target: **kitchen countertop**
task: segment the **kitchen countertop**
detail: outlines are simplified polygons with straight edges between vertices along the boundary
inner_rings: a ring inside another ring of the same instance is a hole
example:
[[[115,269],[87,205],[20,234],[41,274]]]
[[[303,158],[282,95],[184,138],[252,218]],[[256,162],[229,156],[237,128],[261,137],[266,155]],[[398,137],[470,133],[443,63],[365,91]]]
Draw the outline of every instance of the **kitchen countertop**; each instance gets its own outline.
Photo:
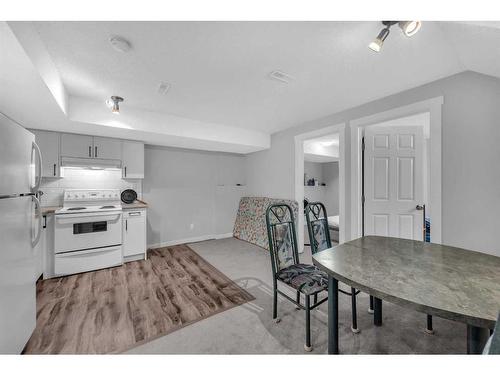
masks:
[[[124,210],[131,209],[148,208],[148,204],[145,202],[140,200],[136,200],[135,202],[130,204],[122,203],[122,209]]]
[[[42,207],[42,215],[47,215],[54,214],[55,211],[63,207],[59,206],[45,206],[47,207]]]

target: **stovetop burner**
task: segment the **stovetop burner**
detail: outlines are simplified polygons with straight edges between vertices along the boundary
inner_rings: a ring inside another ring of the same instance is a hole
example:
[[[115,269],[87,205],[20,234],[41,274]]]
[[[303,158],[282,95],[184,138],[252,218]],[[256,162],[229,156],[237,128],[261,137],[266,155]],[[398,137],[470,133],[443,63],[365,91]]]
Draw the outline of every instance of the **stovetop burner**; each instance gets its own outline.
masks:
[[[71,207],[66,210],[70,211],[83,210],[87,209],[84,207]]]

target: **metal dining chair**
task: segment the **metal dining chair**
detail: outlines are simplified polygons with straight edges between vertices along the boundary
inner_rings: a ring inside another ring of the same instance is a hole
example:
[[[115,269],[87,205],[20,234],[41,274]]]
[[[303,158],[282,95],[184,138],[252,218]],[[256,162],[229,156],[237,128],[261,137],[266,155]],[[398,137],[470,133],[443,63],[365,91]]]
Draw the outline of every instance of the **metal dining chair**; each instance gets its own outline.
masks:
[[[312,350],[310,330],[310,311],[326,301],[327,297],[318,302],[318,293],[328,290],[328,275],[311,264],[300,264],[297,246],[296,231],[293,212],[289,204],[271,204],[266,211],[266,220],[269,244],[273,282],[273,318],[276,324],[280,322],[277,314],[278,294],[292,302],[298,309],[305,310],[306,326],[306,336],[304,348],[308,352]],[[283,283],[296,291],[296,301],[285,293],[278,289],[278,283]],[[301,303],[301,294],[304,294],[304,304]],[[311,295],[315,299],[311,304]]]
[[[318,252],[332,247],[328,223],[328,218],[325,206],[320,202],[308,202],[305,212],[311,250],[313,255]],[[357,305],[356,296],[361,292],[352,287],[350,292],[339,289],[340,292],[351,297],[352,313],[352,324],[351,329],[353,333],[359,333],[360,331],[357,326]]]

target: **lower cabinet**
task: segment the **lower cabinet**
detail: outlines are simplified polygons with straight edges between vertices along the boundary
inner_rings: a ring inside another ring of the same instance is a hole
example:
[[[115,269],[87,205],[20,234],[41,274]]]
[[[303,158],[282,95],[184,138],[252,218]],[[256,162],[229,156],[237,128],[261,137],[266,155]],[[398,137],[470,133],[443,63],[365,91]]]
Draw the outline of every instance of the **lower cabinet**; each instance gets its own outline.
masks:
[[[124,261],[128,261],[142,259],[146,259],[146,209],[128,209],[123,211],[123,251]]]

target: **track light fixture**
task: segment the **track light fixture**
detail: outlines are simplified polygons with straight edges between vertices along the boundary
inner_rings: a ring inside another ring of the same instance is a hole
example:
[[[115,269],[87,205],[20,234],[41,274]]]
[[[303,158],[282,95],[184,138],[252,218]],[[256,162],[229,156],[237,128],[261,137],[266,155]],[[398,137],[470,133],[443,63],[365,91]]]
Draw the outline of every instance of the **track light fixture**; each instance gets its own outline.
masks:
[[[382,21],[384,28],[380,32],[374,41],[369,44],[369,48],[378,53],[381,49],[385,40],[389,36],[391,26],[398,24],[404,34],[409,37],[415,35],[419,30],[421,26],[421,21]]]
[[[117,96],[111,96],[111,99],[106,100],[106,104],[111,108],[112,113],[117,114],[121,113],[120,112],[119,103],[124,101],[125,100],[121,97]]]

